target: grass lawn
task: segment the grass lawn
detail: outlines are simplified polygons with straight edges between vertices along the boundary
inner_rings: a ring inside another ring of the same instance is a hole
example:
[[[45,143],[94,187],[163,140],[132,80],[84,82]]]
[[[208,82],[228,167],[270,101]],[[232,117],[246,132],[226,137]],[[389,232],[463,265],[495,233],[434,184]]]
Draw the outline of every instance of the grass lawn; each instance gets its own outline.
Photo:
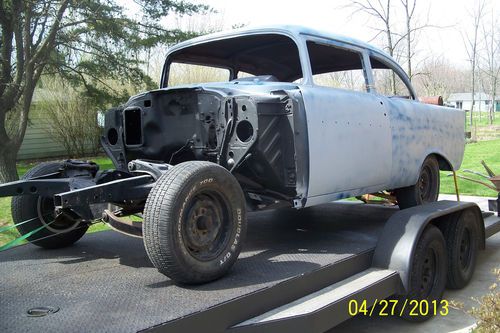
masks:
[[[473,119],[473,127],[476,131],[476,136],[478,141],[493,140],[500,139],[500,113],[498,112],[495,113],[495,117],[492,124],[489,123],[488,115],[485,112],[481,113],[481,118],[479,112],[474,112]],[[471,131],[469,123],[469,113],[467,113],[466,124],[466,131]]]
[[[473,123],[478,127],[490,125],[489,120],[488,114],[487,112],[483,112],[479,113],[480,112],[475,111],[473,115]],[[495,112],[494,116],[495,116],[493,120],[493,125],[500,125],[500,114]],[[466,121],[466,126],[469,126],[470,117],[470,113],[468,111],[466,114],[467,123]]]
[[[485,173],[483,168],[480,163],[481,160],[485,160],[490,168],[496,173],[500,173],[500,139],[480,142],[467,144],[463,163],[461,169],[469,169]],[[461,194],[467,195],[490,196],[496,196],[495,192],[481,185],[459,179],[459,189]],[[12,224],[10,209],[10,198],[0,198],[0,228]],[[454,194],[454,187],[452,177],[447,177],[448,172],[441,172],[441,193]],[[15,228],[5,232],[0,233],[0,246],[11,240],[20,236]],[[88,158],[99,164],[102,169],[109,169],[113,167],[111,161],[105,157],[98,157],[94,158]],[[34,166],[37,162],[29,163],[21,161],[18,165],[18,171],[20,176],[24,175],[27,171]],[[91,226],[88,232],[93,232],[110,229],[103,223],[99,223]],[[465,175],[480,180],[484,180],[478,176],[467,174]]]
[[[470,143],[466,145],[464,159],[460,170],[468,169],[487,174],[480,162],[483,159],[487,164],[496,174],[500,174],[500,139],[487,141],[482,141],[475,143]],[[459,179],[458,181],[460,193],[465,195],[488,196],[496,197],[498,193],[479,184],[477,184],[464,180]],[[441,172],[441,193],[451,194],[455,193],[452,177],[446,177],[451,172]],[[490,183],[485,179],[472,174],[459,171],[458,173],[466,175],[467,177],[472,178]]]

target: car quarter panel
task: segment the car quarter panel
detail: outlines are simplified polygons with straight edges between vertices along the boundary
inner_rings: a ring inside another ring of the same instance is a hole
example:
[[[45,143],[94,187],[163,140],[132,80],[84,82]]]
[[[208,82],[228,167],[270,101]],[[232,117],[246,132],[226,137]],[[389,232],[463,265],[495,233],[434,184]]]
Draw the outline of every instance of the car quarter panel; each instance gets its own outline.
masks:
[[[413,185],[417,181],[421,165],[426,157],[431,154],[438,154],[447,160],[455,171],[459,169],[463,158],[465,142],[464,129],[464,112],[460,110],[421,103],[416,101],[399,98],[384,98],[386,107],[390,116],[390,120],[392,136],[392,168],[389,188],[396,188]]]

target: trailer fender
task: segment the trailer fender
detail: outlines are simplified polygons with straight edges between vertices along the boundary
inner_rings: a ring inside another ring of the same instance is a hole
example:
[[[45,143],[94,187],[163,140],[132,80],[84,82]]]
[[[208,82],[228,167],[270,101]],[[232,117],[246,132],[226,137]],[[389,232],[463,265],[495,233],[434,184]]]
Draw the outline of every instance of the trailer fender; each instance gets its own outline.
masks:
[[[433,224],[443,230],[443,224],[456,216],[460,212],[466,210],[473,210],[478,220],[476,220],[480,227],[482,239],[480,241],[481,247],[484,248],[485,237],[484,228],[484,224],[481,212],[479,208],[476,204],[467,202],[445,201],[438,201],[402,210],[392,215],[386,223],[377,243],[372,261],[372,266],[387,269],[391,269],[399,272],[401,278],[403,290],[399,291],[404,294],[407,289],[409,282],[410,269],[412,265],[414,252],[420,237],[423,231],[428,224]]]

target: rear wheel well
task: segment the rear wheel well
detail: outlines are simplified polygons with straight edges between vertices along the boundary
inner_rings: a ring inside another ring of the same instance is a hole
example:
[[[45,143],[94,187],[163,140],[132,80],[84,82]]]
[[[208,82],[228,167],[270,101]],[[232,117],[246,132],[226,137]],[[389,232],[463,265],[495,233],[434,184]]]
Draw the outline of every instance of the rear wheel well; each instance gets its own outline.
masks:
[[[439,166],[439,169],[442,171],[453,171],[453,167],[449,161],[446,158],[439,154],[435,153],[430,155],[430,156],[434,156],[438,162]]]

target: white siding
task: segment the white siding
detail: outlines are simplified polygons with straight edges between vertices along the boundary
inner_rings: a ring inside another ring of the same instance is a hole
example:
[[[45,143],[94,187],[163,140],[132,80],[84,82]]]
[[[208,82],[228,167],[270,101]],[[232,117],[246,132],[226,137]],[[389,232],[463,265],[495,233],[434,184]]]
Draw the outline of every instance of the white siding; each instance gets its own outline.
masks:
[[[32,106],[32,110],[30,111],[29,122],[24,139],[18,154],[18,160],[35,159],[53,157],[61,157],[66,155],[66,152],[63,146],[53,140],[48,132],[50,129],[47,117],[34,106]]]

